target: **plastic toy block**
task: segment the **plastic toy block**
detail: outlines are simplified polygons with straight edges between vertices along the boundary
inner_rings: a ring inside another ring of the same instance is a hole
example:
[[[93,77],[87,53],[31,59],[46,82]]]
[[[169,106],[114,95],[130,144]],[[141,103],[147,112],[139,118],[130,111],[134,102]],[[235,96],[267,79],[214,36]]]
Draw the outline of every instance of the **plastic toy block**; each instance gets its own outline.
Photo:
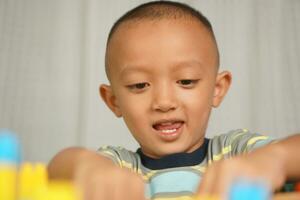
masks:
[[[3,164],[12,164],[14,165],[19,163],[20,161],[20,146],[16,136],[15,135],[15,134],[8,130],[4,129],[0,129],[0,163]]]
[[[298,182],[295,186],[295,190],[298,192],[300,192],[300,182]]]
[[[81,196],[71,181],[52,181],[48,182],[48,175],[46,165],[39,163],[34,164],[27,162],[21,164],[18,170],[18,165],[20,162],[20,147],[19,143],[15,134],[8,130],[0,129],[0,200],[82,200]]]
[[[236,181],[232,186],[230,190],[229,197],[230,200],[270,200],[271,198],[271,191],[269,187],[264,183],[262,182],[256,181],[238,180],[240,181]]]
[[[17,167],[17,163],[18,163],[20,159],[19,152],[19,144],[17,139],[14,134],[7,130],[1,129],[0,132],[0,200],[15,200],[16,194],[16,189]]]
[[[48,186],[46,190],[39,190],[36,195],[36,199],[34,200],[81,200],[81,196],[78,191],[72,183],[68,181],[51,181]]]

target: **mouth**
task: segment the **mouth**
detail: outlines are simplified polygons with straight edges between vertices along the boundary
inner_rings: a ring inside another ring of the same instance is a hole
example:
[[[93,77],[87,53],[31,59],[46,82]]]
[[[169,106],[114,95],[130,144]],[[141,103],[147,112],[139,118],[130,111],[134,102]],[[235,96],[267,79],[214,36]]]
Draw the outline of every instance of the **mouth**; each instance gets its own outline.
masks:
[[[163,121],[159,121],[153,124],[152,127],[159,136],[162,139],[166,141],[173,141],[177,139],[180,135],[182,131],[184,123],[184,121],[180,120],[161,120]]]

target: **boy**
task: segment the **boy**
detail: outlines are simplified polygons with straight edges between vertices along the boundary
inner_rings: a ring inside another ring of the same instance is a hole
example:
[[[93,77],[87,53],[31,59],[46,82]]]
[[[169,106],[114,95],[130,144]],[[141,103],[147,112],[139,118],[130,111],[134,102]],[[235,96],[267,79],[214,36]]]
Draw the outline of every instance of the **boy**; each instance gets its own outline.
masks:
[[[228,197],[229,186],[239,177],[245,177],[250,180],[262,179],[274,190],[279,189],[287,179],[300,179],[300,172],[296,165],[300,160],[296,152],[300,150],[300,136],[297,135],[275,143],[266,137],[250,133],[246,130],[236,130],[210,139],[204,138],[211,109],[220,105],[229,88],[231,81],[231,74],[227,71],[219,72],[219,54],[213,31],[209,22],[201,13],[181,3],[159,1],[144,4],[128,12],[115,23],[108,37],[105,62],[107,76],[111,85],[100,85],[100,92],[102,99],[117,117],[122,117],[133,136],[138,142],[140,147],[135,153],[122,148],[110,147],[104,147],[99,149],[98,153],[82,148],[69,148],[57,154],[49,164],[50,178],[66,178],[71,179],[83,189],[85,198],[89,200],[104,199],[172,199],[180,197],[191,197],[195,194],[202,195],[216,195],[223,199]]]

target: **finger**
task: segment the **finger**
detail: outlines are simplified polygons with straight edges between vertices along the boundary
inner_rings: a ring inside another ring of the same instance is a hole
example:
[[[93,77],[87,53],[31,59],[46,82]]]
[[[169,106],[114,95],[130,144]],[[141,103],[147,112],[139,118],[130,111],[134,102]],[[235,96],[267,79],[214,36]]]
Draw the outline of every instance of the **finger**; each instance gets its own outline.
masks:
[[[127,183],[127,185],[128,186],[124,187],[125,186],[117,188],[114,192],[114,199],[118,200],[122,199],[139,200],[144,200],[145,198],[144,191],[142,187],[137,185],[135,185],[131,183]]]
[[[250,167],[249,169],[248,166],[242,159],[231,159],[233,160],[228,160],[224,161],[220,167],[219,166],[218,173],[216,179],[218,180],[216,183],[215,187],[213,187],[212,194],[217,194],[220,198],[225,200],[229,199],[231,187],[238,181],[238,182],[243,181],[251,182],[255,180],[257,180],[257,176],[251,175],[253,173]]]
[[[200,196],[204,196],[211,195],[213,188],[214,183],[216,182],[216,178],[217,174],[215,173],[217,166],[214,164],[212,165],[206,169],[206,172],[205,172],[200,184],[198,188],[197,195]]]
[[[111,194],[113,194],[113,186],[110,182],[106,182],[98,181],[96,177],[92,177],[94,178],[90,178],[88,182],[87,181],[84,187],[85,191],[84,196],[85,196],[84,200],[103,200],[108,199],[113,200],[113,198],[111,198]]]
[[[130,186],[130,192],[131,190],[130,197],[127,199],[138,200],[143,200],[145,199],[144,184],[140,182],[133,184]]]
[[[115,196],[114,196],[116,200],[124,199],[137,200],[143,200],[145,199],[144,190],[144,183],[141,177],[138,175],[128,171],[127,173],[122,173],[118,183],[117,188],[115,188]]]
[[[215,163],[210,166],[204,176],[199,188],[198,193],[199,195],[203,195],[207,196],[208,195],[212,197],[217,197],[223,200],[228,199],[229,191],[230,186],[237,175],[240,173],[237,166],[232,160],[230,161],[226,160],[222,160]]]
[[[229,171],[228,166],[223,166],[227,164],[223,164],[218,170],[219,171],[216,175],[214,186],[212,187],[211,194],[213,194],[223,200],[224,200],[228,199],[229,193],[229,189],[231,184],[232,184],[234,177],[233,172],[234,174],[234,169],[230,170]]]

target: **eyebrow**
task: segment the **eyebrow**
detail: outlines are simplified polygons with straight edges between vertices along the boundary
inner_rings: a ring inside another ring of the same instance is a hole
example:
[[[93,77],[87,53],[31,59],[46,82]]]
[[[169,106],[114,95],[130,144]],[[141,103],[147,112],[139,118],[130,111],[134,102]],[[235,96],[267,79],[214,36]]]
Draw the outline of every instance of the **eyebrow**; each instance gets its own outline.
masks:
[[[142,65],[126,65],[125,67],[120,70],[120,74],[121,76],[128,73],[133,72],[143,72],[145,73],[151,71],[148,68],[140,67]]]
[[[180,61],[174,64],[173,65],[173,71],[179,71],[185,68],[190,68],[199,67],[199,69],[203,70],[202,63],[197,60],[192,59],[194,60],[184,61]],[[151,72],[151,67],[140,67],[143,65],[127,65],[122,69],[120,71],[120,75],[123,76],[126,74],[131,73],[129,72],[134,72],[147,73]]]
[[[182,68],[199,67],[199,69],[203,69],[203,66],[201,62],[197,60],[193,59],[194,60],[184,61],[179,62],[174,66],[174,70],[181,70]]]

